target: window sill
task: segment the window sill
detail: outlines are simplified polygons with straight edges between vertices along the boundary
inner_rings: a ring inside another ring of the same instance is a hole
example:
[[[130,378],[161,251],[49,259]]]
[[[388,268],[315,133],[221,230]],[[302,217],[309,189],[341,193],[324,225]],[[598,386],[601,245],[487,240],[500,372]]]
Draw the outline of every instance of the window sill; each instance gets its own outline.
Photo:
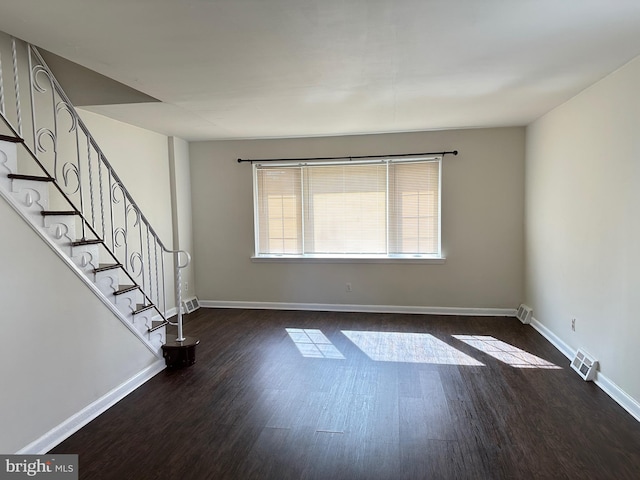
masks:
[[[444,257],[412,255],[382,256],[370,255],[371,256],[335,255],[328,256],[320,255],[308,255],[304,256],[298,255],[255,255],[251,257],[251,261],[257,263],[382,263],[405,264],[444,264],[446,259]]]

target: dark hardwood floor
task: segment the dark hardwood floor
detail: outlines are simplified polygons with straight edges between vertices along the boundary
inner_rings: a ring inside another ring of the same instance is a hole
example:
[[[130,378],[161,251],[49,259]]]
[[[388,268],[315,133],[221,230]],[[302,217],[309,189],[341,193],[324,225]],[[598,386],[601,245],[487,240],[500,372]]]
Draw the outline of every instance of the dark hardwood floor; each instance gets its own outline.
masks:
[[[182,370],[165,370],[51,451],[79,454],[81,479],[601,479],[640,479],[640,424],[593,384],[584,382],[569,367],[569,361],[533,329],[512,318],[244,310],[201,309],[188,317],[184,331],[200,338],[196,365]]]

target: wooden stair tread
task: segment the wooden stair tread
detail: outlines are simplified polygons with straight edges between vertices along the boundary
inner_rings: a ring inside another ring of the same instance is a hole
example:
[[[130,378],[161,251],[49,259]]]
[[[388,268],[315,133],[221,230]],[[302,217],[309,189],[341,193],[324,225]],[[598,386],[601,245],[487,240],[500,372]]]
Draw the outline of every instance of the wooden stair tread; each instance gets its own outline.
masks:
[[[165,320],[160,322],[159,321],[158,325],[153,326],[147,330],[150,333],[163,327],[169,324],[169,322]],[[152,322],[155,323],[157,322]]]
[[[90,239],[88,240],[84,239],[86,240],[81,240],[72,242],[71,245],[74,246],[89,245],[100,244],[104,243],[99,239]]]
[[[133,315],[135,315],[143,312],[147,310],[151,309],[155,307],[153,304],[146,305],[142,304],[138,304],[135,311],[133,311]]]
[[[23,139],[19,137],[11,136],[0,134],[0,141],[5,141],[15,143],[24,143],[24,139]]]
[[[100,264],[99,267],[94,269],[94,273],[111,270],[113,269],[117,269],[122,267],[122,265],[118,263],[119,264]]]
[[[120,289],[114,292],[114,295],[119,295],[135,290],[139,288],[137,285],[129,285],[127,286],[121,286]]]
[[[80,212],[76,211],[43,211],[41,212],[42,216],[56,216],[75,215],[80,215]]]
[[[56,180],[52,177],[44,176],[29,175],[19,174],[7,174],[8,178],[12,179],[27,180],[42,182],[53,182]]]

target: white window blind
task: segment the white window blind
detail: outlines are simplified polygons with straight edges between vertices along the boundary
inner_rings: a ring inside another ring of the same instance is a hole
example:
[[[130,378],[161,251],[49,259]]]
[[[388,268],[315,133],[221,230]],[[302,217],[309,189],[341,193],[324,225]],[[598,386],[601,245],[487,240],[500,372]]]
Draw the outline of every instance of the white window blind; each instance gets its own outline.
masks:
[[[286,255],[301,256],[440,256],[440,181],[441,157],[430,158],[320,164],[290,165],[254,165],[256,252],[258,256]]]

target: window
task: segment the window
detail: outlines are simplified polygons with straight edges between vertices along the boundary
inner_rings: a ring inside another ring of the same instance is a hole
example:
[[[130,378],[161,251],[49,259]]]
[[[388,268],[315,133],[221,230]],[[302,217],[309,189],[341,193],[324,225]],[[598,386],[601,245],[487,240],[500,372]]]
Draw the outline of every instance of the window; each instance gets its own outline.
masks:
[[[440,185],[441,157],[304,164],[254,164],[254,174],[256,257],[363,258],[440,258]]]

